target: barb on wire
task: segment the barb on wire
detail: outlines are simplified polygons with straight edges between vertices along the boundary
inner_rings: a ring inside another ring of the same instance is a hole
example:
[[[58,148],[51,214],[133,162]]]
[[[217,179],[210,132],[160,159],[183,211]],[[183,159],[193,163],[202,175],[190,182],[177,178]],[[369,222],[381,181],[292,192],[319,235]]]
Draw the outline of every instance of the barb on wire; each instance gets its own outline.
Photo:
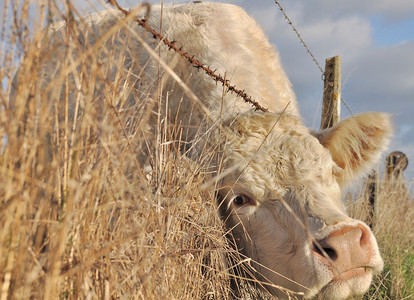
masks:
[[[243,90],[238,89],[233,85],[230,84],[229,80],[223,78],[220,74],[216,74],[215,71],[206,66],[192,56],[182,50],[182,48],[177,48],[175,45],[175,41],[170,42],[163,35],[152,28],[148,25],[145,19],[142,20],[137,17],[133,17],[133,20],[137,22],[139,25],[152,34],[154,39],[157,39],[164,43],[168,48],[173,50],[182,56],[188,61],[196,68],[199,70],[201,69],[209,76],[214,80],[223,84],[223,86],[226,86],[229,91],[234,93],[245,100],[245,102],[252,104],[256,110],[260,110],[264,112],[268,112],[268,109],[263,107]],[[130,12],[121,7],[116,0],[108,0],[108,3],[113,6],[114,6],[126,16],[128,16]],[[148,11],[149,11],[150,6],[148,3],[144,3]]]

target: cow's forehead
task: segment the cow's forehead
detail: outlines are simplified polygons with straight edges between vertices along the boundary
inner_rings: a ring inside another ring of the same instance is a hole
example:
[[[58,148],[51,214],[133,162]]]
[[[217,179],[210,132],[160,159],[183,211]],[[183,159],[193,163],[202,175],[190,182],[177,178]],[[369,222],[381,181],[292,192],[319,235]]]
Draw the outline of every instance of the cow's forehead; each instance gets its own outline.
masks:
[[[232,167],[235,171],[231,176],[231,180],[237,181],[236,185],[241,185],[250,190],[256,197],[263,198],[282,196],[290,189],[297,187],[310,189],[317,188],[329,188],[331,185],[336,184],[332,171],[335,166],[328,150],[324,148],[314,136],[310,134],[308,129],[303,126],[275,126],[269,134],[264,136],[253,134],[240,137],[231,150],[231,154],[226,161],[226,167]],[[247,155],[247,153],[253,153],[253,155]],[[228,184],[230,180],[226,180]]]

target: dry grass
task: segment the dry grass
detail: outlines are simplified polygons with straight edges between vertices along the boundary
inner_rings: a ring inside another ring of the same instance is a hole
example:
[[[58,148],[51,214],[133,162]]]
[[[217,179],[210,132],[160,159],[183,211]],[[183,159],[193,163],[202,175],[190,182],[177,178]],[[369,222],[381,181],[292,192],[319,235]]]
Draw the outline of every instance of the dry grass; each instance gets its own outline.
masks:
[[[74,7],[57,7],[53,1],[34,9],[36,17],[30,19],[27,0],[13,13],[13,2],[6,0],[7,7],[1,27],[0,69],[1,85],[0,138],[1,145],[0,168],[0,299],[127,299],[228,299],[234,295],[230,288],[232,276],[226,263],[229,257],[239,259],[229,245],[215,206],[213,192],[199,188],[209,175],[205,167],[208,160],[215,157],[208,149],[198,162],[190,161],[177,151],[182,128],[177,124],[171,125],[154,112],[162,110],[154,100],[160,92],[156,84],[138,95],[132,88],[136,79],[122,68],[108,69],[108,65],[122,66],[122,54],[110,52],[96,54],[97,49],[87,53],[83,44],[64,36],[62,48],[46,44],[40,34],[42,22],[32,22],[33,19],[51,22],[61,17],[80,16]],[[414,210],[406,208],[408,202],[385,185],[381,185],[376,231],[388,268],[377,280],[370,299],[394,299],[414,294],[413,281],[408,280],[414,261],[412,223]],[[50,77],[45,78],[41,67],[47,60],[61,63]],[[18,61],[21,66],[13,103],[8,102]],[[150,118],[158,118],[157,127],[151,128],[147,126]],[[152,153],[147,160],[142,161],[141,153]],[[130,96],[141,100],[129,105]],[[109,74],[115,74],[116,80],[107,80]],[[73,32],[67,35],[76,34],[78,28],[73,25]],[[69,99],[76,99],[76,105],[70,105]],[[71,51],[60,51],[69,44]]]
[[[370,214],[370,207],[368,203],[368,196],[365,190],[353,200],[349,198],[348,206],[350,215],[356,218],[372,224],[374,234],[376,236],[385,265],[384,270],[381,275],[377,276],[369,292],[363,299],[411,299],[414,295],[414,223],[414,199],[407,191],[412,183],[405,181],[402,177],[389,179],[385,174],[377,183],[377,188],[376,207],[373,219]]]
[[[197,299],[201,298],[228,299],[232,294],[226,258],[238,256],[229,245],[214,203],[214,192],[200,189],[209,173],[203,168],[211,155],[207,152],[196,162],[187,159],[178,152],[182,127],[159,117],[158,95],[162,92],[155,83],[138,92],[134,87],[136,76],[123,68],[125,56],[109,49],[99,52],[98,48],[76,38],[80,31],[77,25],[71,22],[62,38],[51,43],[40,34],[43,26],[30,22],[28,0],[14,12],[13,3],[7,1],[9,14],[5,10],[3,29],[0,73],[2,78],[0,139],[3,143],[0,161],[0,299],[119,299]],[[74,7],[57,7],[53,1],[49,5],[37,7],[35,19],[45,19],[48,23],[60,18],[80,17]],[[118,30],[115,26],[104,42],[111,42]],[[155,128],[148,126],[150,118],[158,119]],[[18,61],[20,66],[17,81],[13,81]]]
[[[19,47],[9,50],[23,53],[3,53],[2,79],[6,77],[6,90],[2,90],[2,140],[7,139],[1,155],[0,190],[1,199],[0,262],[1,299],[36,299],[125,298],[158,299],[163,298],[201,298],[210,293],[219,298],[227,298],[229,292],[224,263],[223,253],[228,247],[213,204],[213,194],[198,189],[204,177],[199,165],[181,158],[170,141],[177,140],[178,128],[161,125],[155,129],[155,140],[145,121],[156,106],[153,102],[147,107],[141,104],[123,108],[123,101],[130,96],[118,92],[132,83],[123,70],[116,69],[118,82],[106,81],[109,70],[91,55],[84,55],[82,45],[72,42],[73,51],[58,53],[47,45],[42,45],[43,39],[33,31],[34,42],[29,42],[27,31],[19,32],[27,18],[24,12],[18,12],[18,24],[10,26],[15,30],[10,42]],[[13,75],[16,55],[23,58],[16,90],[16,102],[13,106],[7,103]],[[47,82],[38,84],[43,75],[40,67],[47,59],[63,64]],[[152,167],[144,169],[137,156],[153,146],[157,149],[148,165]],[[113,65],[119,66],[122,58],[113,53],[103,53]],[[79,106],[79,113],[73,112],[73,105],[66,103],[73,96]],[[66,13],[53,7],[48,7],[55,15]],[[75,61],[77,69],[69,69]],[[150,92],[157,92],[156,86]]]

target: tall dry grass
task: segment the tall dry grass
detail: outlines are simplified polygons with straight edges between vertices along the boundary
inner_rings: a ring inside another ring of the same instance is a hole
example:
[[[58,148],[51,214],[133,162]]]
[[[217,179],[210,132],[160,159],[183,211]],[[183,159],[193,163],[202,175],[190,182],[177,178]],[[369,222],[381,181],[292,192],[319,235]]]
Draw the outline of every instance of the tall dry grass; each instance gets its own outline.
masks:
[[[180,137],[184,128],[162,116],[157,100],[163,92],[156,83],[139,92],[135,89],[136,75],[123,68],[125,56],[113,51],[100,52],[99,48],[79,39],[80,29],[72,20],[83,15],[68,1],[61,5],[53,1],[40,2],[36,7],[25,0],[20,3],[6,0],[1,30],[0,67],[1,86],[0,137],[1,148],[0,167],[0,299],[226,299],[251,293],[250,298],[267,297],[257,293],[242,281],[232,281],[237,276],[229,266],[229,258],[237,263],[241,259],[229,244],[214,204],[214,192],[200,187],[210,175],[205,163],[215,158],[214,151],[207,149],[199,160],[191,161],[180,153]],[[404,208],[411,203],[398,196],[394,190],[382,185],[375,230],[388,267],[376,281],[370,299],[393,299],[413,294],[413,282],[406,279],[413,262],[412,209]],[[63,18],[68,21],[68,28],[57,42],[52,43],[41,33],[44,26]],[[157,120],[155,128],[148,126],[151,119]],[[107,37],[108,41],[118,32],[114,29]],[[363,203],[362,198],[353,204]]]
[[[62,37],[62,44],[49,44],[38,30],[31,32],[24,26],[29,19],[24,4],[11,21],[5,37],[12,46],[2,53],[2,76],[5,80],[5,87],[2,91],[2,147],[0,181],[1,208],[0,221],[0,269],[1,299],[13,299],[102,298],[106,299],[127,298],[157,299],[164,298],[199,298],[209,293],[225,298],[229,291],[225,283],[223,252],[227,246],[221,226],[212,204],[213,194],[198,189],[203,178],[199,165],[183,160],[174,148],[178,133],[165,122],[155,129],[155,138],[146,126],[151,110],[156,109],[156,102],[146,107],[139,103],[130,107],[124,106],[122,102],[129,97],[124,91],[131,92],[131,80],[121,67],[123,58],[115,53],[100,53],[109,60],[95,59],[96,49],[85,55],[86,47],[81,42],[68,40],[78,34],[76,25],[67,28],[74,31]],[[53,4],[36,11],[41,18],[64,16],[69,19],[76,10],[65,8],[61,9]],[[154,146],[156,150],[148,163],[148,171],[138,160],[138,154]],[[42,68],[50,60],[60,67],[44,70],[51,76],[45,77]],[[17,81],[13,82],[16,60],[22,60]],[[16,86],[13,103],[7,103],[12,84]],[[111,71],[118,79],[114,82],[107,80]],[[76,105],[69,103],[69,99],[76,99]],[[119,69],[108,69],[109,63]],[[148,92],[157,92],[156,86]],[[9,9],[13,9],[13,3],[9,2]]]
[[[231,281],[228,259],[239,260],[238,255],[229,244],[214,204],[214,191],[200,189],[209,174],[204,165],[215,154],[207,149],[198,161],[187,160],[179,151],[183,127],[162,115],[158,100],[163,92],[155,80],[153,85],[137,88],[139,74],[133,74],[125,66],[125,58],[140,54],[129,52],[125,44],[121,54],[118,48],[98,47],[116,42],[121,24],[113,25],[104,38],[92,42],[82,34],[82,22],[73,22],[83,16],[69,2],[46,1],[35,7],[27,1],[17,4],[13,1],[6,1],[2,27],[1,77],[2,81],[1,93],[0,224],[0,299],[213,299],[228,299],[235,293]],[[66,28],[51,37],[42,33],[44,27],[62,18],[67,22]]]
[[[373,181],[367,180],[360,194],[347,200],[350,215],[355,218],[359,219],[371,224],[379,246],[385,264],[384,271],[380,275],[376,277],[372,286],[369,292],[363,299],[409,299],[414,298],[414,200],[412,195],[408,192],[413,182],[406,181],[403,176],[391,176],[384,174],[374,181],[376,185],[375,210],[374,214],[371,213],[371,207],[369,203],[369,192],[367,186]]]

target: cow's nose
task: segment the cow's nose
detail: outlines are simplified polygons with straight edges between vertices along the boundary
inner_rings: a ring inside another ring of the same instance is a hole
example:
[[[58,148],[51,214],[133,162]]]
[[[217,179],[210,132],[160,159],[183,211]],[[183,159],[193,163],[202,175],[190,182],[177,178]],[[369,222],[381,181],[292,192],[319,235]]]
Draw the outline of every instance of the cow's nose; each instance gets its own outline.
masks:
[[[372,258],[372,252],[373,246],[371,242],[370,234],[366,228],[363,225],[359,224],[355,226],[345,226],[328,234],[325,238],[315,241],[312,246],[312,251],[319,259],[332,266],[335,276],[339,276],[344,272],[345,272],[360,268],[361,271],[370,266],[370,262]]]

